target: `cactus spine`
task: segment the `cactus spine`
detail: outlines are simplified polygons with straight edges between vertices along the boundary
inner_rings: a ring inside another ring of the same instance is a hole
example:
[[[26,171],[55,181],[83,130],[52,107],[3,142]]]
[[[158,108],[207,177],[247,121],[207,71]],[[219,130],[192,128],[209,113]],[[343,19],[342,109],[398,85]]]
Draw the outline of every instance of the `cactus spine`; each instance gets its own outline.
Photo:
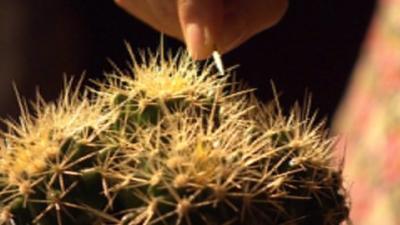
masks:
[[[96,82],[98,87],[93,89],[86,88],[83,94],[73,90],[74,82],[66,82],[66,88],[58,101],[47,103],[39,97],[33,103],[34,112],[29,112],[27,104],[21,101],[22,114],[19,121],[5,121],[9,129],[1,133],[0,178],[0,224],[76,225],[103,224],[134,225],[231,225],[291,224],[295,225],[322,224],[330,225],[338,224],[347,219],[348,213],[340,169],[331,165],[334,140],[327,136],[322,124],[315,123],[313,114],[303,113],[296,107],[286,116],[276,104],[265,105],[257,101],[249,90],[239,90],[237,85],[228,81],[228,75],[221,76],[213,74],[212,64],[201,68],[184,53],[176,56],[168,55],[167,60],[159,55],[142,56],[143,63],[132,62],[129,72],[121,71],[108,75],[106,81]]]

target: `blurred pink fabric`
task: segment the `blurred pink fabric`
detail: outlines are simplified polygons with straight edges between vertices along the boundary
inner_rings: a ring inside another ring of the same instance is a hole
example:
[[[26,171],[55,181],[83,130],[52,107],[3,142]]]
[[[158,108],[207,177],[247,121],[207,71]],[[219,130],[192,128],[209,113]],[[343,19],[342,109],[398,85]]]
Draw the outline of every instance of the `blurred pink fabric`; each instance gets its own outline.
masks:
[[[380,0],[362,53],[354,72],[347,95],[336,116],[335,127],[336,133],[340,135],[342,145],[338,146],[340,151],[345,151],[345,161],[344,174],[351,195],[351,217],[354,225],[400,225],[400,0]]]

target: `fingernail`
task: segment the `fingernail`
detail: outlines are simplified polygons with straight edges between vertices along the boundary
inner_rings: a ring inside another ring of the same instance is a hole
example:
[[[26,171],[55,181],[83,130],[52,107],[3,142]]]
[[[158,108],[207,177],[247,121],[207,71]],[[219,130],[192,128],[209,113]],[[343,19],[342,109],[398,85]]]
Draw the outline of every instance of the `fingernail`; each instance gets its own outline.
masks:
[[[186,26],[185,33],[185,39],[187,46],[189,54],[193,59],[202,59],[207,57],[211,54],[213,45],[210,33],[206,27],[202,27],[198,24],[194,23],[191,23]]]

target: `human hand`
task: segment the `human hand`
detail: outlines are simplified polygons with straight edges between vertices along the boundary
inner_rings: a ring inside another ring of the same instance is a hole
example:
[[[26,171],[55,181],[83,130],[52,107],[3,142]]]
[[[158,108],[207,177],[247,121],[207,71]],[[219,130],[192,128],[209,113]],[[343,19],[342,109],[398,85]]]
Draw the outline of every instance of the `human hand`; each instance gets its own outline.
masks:
[[[287,0],[115,0],[115,2],[127,11],[156,29],[162,32],[185,42],[187,46],[189,53],[194,59],[204,59],[210,56],[213,50],[217,50],[222,53],[225,53],[240,45],[254,35],[270,27],[279,21],[286,10],[288,4]]]

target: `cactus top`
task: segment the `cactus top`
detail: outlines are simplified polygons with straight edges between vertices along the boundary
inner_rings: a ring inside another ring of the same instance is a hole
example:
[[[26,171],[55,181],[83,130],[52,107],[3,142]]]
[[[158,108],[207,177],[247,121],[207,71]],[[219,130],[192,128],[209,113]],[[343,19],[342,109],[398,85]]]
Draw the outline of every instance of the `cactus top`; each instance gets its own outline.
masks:
[[[187,225],[233,224],[238,225],[281,224],[339,224],[348,217],[346,197],[342,187],[341,170],[331,164],[331,153],[334,142],[306,109],[302,114],[297,106],[288,115],[284,115],[277,104],[264,105],[256,100],[250,90],[241,90],[237,84],[228,81],[229,75],[214,75],[212,65],[201,67],[185,54],[165,59],[159,55],[151,56],[149,61],[143,56],[141,64],[134,60],[129,72],[118,71],[108,76],[105,82],[96,82],[97,88],[87,89],[81,94],[77,91],[71,91],[73,82],[66,82],[65,91],[56,102],[45,103],[40,97],[34,103],[34,112],[30,113],[25,103],[21,99],[22,113],[20,121],[5,121],[10,129],[1,133],[2,142],[0,160],[0,222],[4,224],[77,224],[159,225],[164,224]]]

